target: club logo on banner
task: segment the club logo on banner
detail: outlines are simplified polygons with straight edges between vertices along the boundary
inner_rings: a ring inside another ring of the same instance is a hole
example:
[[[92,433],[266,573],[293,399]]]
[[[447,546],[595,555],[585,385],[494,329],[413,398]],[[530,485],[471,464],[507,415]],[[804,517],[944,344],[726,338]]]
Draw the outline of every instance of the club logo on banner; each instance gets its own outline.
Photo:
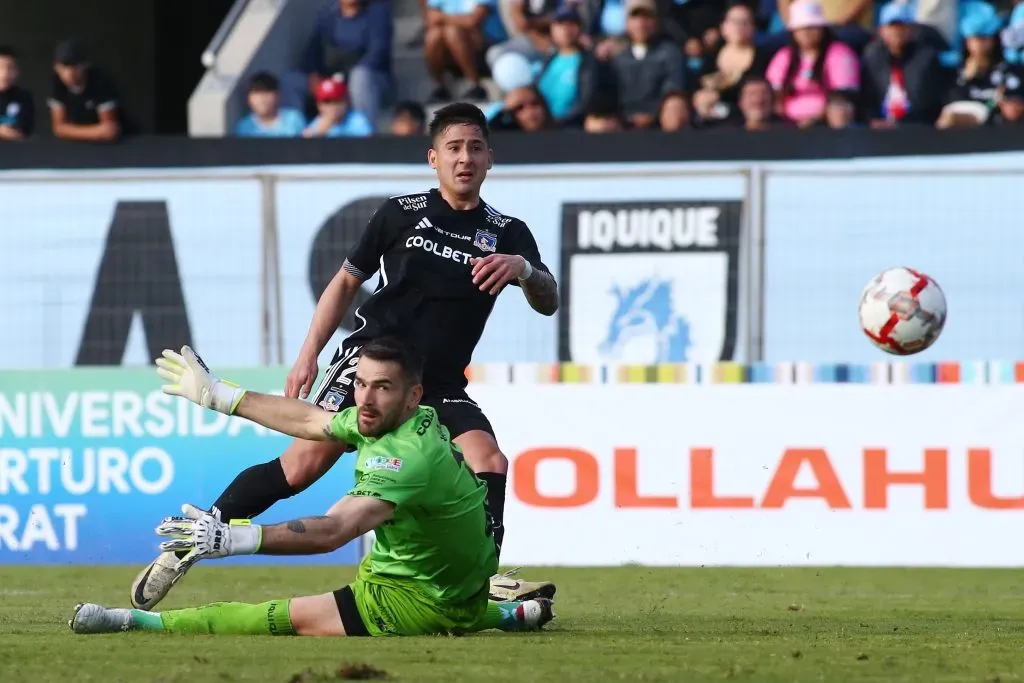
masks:
[[[559,312],[559,360],[583,363],[649,363],[731,360],[736,346],[740,225],[742,210],[741,201],[689,202],[565,203],[562,210],[561,306]]]

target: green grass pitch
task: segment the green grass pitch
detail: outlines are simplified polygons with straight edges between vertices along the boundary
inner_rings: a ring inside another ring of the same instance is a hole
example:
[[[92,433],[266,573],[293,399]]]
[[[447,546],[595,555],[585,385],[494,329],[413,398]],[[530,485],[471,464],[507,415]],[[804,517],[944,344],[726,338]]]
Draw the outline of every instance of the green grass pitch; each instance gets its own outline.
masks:
[[[396,639],[312,639],[261,637],[199,637],[138,633],[75,637],[65,624],[78,600],[126,607],[127,591],[136,567],[0,567],[0,681],[38,682],[121,681],[143,682],[260,681],[305,683],[357,679],[375,671],[393,681],[423,683],[562,681],[585,683],[605,681],[827,681],[905,681],[999,683],[1024,680],[1024,578],[1018,570],[968,570],[800,568],[756,569],[623,567],[603,569],[546,568],[522,570],[524,578],[548,578],[557,582],[556,619],[544,633]],[[298,594],[324,592],[344,584],[352,575],[351,569],[197,566],[160,607],[166,609],[224,600],[255,602]]]

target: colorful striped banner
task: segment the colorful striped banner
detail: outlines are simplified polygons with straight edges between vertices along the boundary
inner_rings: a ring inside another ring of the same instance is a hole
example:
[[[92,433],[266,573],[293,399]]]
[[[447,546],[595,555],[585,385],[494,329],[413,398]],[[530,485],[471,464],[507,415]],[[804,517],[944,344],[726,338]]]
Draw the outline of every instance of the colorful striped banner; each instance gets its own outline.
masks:
[[[997,361],[914,363],[907,361],[877,362],[869,364],[838,364],[795,362],[741,364],[732,362],[712,363],[671,363],[652,365],[594,365],[571,363],[473,364],[466,369],[466,376],[472,384],[739,384],[982,384],[1024,384],[1024,361]]]

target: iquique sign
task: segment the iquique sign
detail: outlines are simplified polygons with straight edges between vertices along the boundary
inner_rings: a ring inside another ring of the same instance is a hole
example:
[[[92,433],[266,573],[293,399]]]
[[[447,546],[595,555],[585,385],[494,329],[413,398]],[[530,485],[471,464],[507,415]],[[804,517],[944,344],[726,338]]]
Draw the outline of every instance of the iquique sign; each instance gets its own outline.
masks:
[[[648,201],[565,203],[562,209],[562,230],[559,326],[559,359],[581,363],[652,363],[730,360],[735,357],[739,319],[743,317],[739,304],[742,201],[702,202],[652,199]]]
[[[1024,520],[1024,425],[1012,417],[1024,407],[1024,388],[1013,386],[722,385],[486,386],[470,386],[470,393],[487,412],[512,463],[503,561],[520,564],[614,565],[622,563],[764,565],[782,564],[1012,566],[1024,563],[1024,548],[1006,542]]]

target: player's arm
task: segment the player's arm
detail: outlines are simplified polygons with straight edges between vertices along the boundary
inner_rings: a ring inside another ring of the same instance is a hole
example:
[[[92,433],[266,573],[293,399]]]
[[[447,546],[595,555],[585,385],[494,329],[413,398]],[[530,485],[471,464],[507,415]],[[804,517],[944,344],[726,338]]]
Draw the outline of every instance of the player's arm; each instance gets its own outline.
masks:
[[[547,271],[532,267],[530,263],[524,257],[524,271],[529,271],[518,281],[528,302],[534,310],[548,316],[553,315],[558,309],[559,301],[557,284],[553,275]]]
[[[502,245],[501,252],[471,262],[474,281],[482,291],[497,295],[505,285],[512,284],[521,287],[531,308],[542,314],[550,316],[557,312],[559,301],[557,282],[541,259],[535,239],[526,225],[516,221],[509,227],[508,236]]]
[[[328,341],[340,325],[341,321],[353,302],[364,280],[343,267],[336,274],[325,288],[316,306],[308,332],[300,351],[300,355],[308,354],[314,357],[318,356]]]
[[[261,530],[261,543],[255,553],[269,555],[312,555],[332,552],[389,520],[394,514],[395,506],[390,502],[370,497],[347,495],[331,507],[326,516],[309,517],[269,526],[263,526]]]
[[[356,245],[325,289],[318,302],[308,331],[300,352],[300,357],[316,358],[339,326],[363,282],[371,277],[378,269],[380,260],[391,241],[393,229],[388,223],[389,207],[387,201],[373,215]]]
[[[302,400],[249,391],[235,384],[223,380],[212,374],[200,357],[188,346],[183,346],[180,353],[169,350],[163,351],[163,357],[156,360],[159,376],[170,383],[161,387],[164,393],[185,398],[204,407],[229,415],[236,415],[255,422],[275,431],[306,440],[344,440],[349,435],[342,422],[333,419],[340,416],[318,408]]]
[[[156,530],[156,534],[172,539],[161,543],[161,548],[168,552],[186,552],[179,562],[179,567],[188,566],[202,559],[215,559],[229,556],[259,554],[270,555],[312,555],[332,552],[390,519],[394,513],[395,505],[384,500],[348,495],[333,506],[327,515],[298,519],[275,525],[253,525],[244,519],[225,524],[218,516],[189,504],[182,506],[184,516],[165,518]]]
[[[321,409],[302,400],[250,391],[246,391],[238,402],[233,414],[264,426],[271,430],[305,440],[338,440],[332,432],[331,423],[336,414]]]

